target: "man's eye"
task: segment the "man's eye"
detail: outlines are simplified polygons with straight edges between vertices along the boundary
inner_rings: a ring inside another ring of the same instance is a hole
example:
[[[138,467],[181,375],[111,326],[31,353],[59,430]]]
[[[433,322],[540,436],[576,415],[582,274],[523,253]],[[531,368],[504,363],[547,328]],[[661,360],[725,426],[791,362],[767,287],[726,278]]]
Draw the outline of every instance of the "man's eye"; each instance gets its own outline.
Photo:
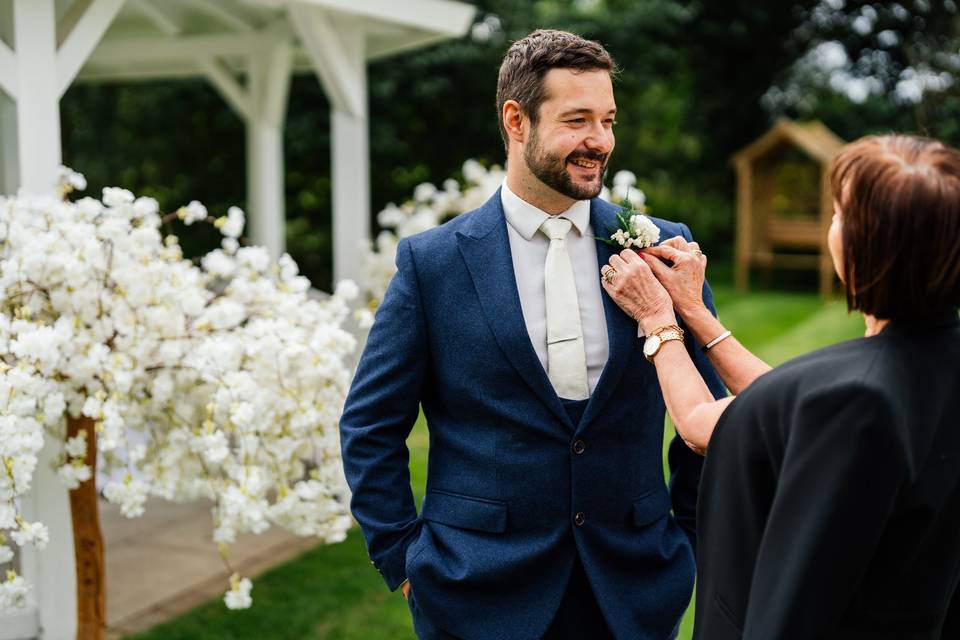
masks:
[[[568,120],[569,123],[573,123],[580,124],[585,122],[585,118],[578,118],[574,119]]]

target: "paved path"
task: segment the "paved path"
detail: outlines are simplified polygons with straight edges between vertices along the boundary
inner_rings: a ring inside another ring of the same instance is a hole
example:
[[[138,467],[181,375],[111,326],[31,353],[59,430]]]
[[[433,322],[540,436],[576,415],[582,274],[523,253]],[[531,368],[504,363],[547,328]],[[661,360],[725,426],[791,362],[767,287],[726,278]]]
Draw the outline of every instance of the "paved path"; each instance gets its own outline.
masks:
[[[106,559],[108,640],[116,640],[124,635],[148,629],[211,599],[221,597],[229,587],[229,575],[211,539],[212,529],[211,503],[204,501],[186,504],[176,504],[152,498],[147,504],[145,514],[139,518],[128,519],[121,515],[118,508],[101,500],[100,504]],[[253,578],[267,569],[302,553],[318,544],[315,538],[300,538],[277,528],[272,528],[263,534],[242,536],[231,548],[230,562],[233,568],[244,576]]]

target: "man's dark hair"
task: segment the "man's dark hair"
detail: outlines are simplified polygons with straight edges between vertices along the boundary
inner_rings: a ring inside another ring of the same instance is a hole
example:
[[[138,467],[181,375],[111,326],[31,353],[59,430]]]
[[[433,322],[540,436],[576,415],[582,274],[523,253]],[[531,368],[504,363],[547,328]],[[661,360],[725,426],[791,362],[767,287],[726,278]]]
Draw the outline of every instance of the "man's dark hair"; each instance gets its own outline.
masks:
[[[549,70],[557,68],[581,71],[607,71],[613,76],[616,72],[616,65],[609,53],[598,43],[567,32],[555,30],[537,30],[524,38],[513,43],[506,53],[499,70],[496,100],[501,133],[505,147],[509,150],[509,140],[502,118],[503,104],[509,100],[515,100],[535,127],[538,121],[539,109],[546,97],[543,79]]]
[[[882,319],[919,319],[960,306],[960,152],[935,140],[906,135],[866,136],[843,148],[834,161],[831,173],[833,194],[842,215],[843,270],[848,307]]]

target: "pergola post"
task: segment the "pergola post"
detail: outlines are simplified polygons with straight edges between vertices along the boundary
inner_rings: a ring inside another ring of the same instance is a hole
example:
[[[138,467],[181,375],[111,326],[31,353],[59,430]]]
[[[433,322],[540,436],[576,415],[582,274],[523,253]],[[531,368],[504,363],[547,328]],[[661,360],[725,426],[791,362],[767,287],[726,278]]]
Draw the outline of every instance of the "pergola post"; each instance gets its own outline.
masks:
[[[12,97],[4,92],[0,92],[0,189],[3,194],[15,191],[19,180],[17,166],[17,146],[16,105]],[[11,638],[28,638],[36,635],[37,625],[37,608],[29,605],[24,611],[0,613],[0,640]],[[0,5],[0,38],[7,49],[13,41],[13,23],[12,4],[6,3]],[[12,567],[22,573],[22,558],[15,556]],[[17,552],[13,544],[15,555]]]
[[[14,24],[15,66],[18,80],[16,92],[16,121],[20,187],[35,193],[48,193],[55,187],[57,167],[61,164],[59,94],[56,74],[57,62],[56,17],[54,0],[14,0]],[[30,547],[23,548],[20,560],[23,574],[34,586],[34,599],[38,608],[38,622],[42,638],[62,640],[75,637],[76,630],[76,586],[71,518],[67,490],[51,467],[50,460],[60,452],[49,437],[40,453],[30,492],[23,502],[24,517],[45,523],[52,534],[46,550],[40,552]],[[29,79],[29,91],[26,84],[22,79]]]
[[[5,192],[11,192],[19,187],[29,192],[43,194],[52,192],[56,186],[57,170],[62,161],[59,100],[123,4],[124,0],[77,0],[68,10],[59,35],[55,0],[13,0],[12,15],[6,12],[0,19],[0,29],[4,41],[0,46],[0,78],[6,96],[0,105],[0,132],[10,143],[4,145],[0,175]],[[46,640],[67,640],[75,637],[77,629],[77,599],[71,515],[67,490],[49,463],[60,453],[56,443],[48,438],[40,454],[29,494],[23,499],[22,510],[28,521],[39,520],[48,526],[52,538],[42,553],[30,547],[22,549],[19,559],[22,574],[33,586],[32,605],[35,609],[11,620],[0,629],[0,637],[23,637],[38,634]]]
[[[55,72],[57,48],[54,0],[14,0],[14,34],[18,79],[30,78],[30,91],[25,91],[22,82],[18,86],[16,101],[16,119],[19,183],[23,189],[36,193],[49,193],[55,187],[57,167],[61,164],[59,94]],[[51,540],[42,553],[28,546],[21,551],[22,574],[34,585],[34,599],[38,608],[38,622],[43,639],[64,639],[74,638],[76,631],[76,586],[71,518],[67,490],[51,467],[50,460],[59,453],[57,446],[48,438],[40,453],[30,492],[23,502],[23,510],[27,519],[42,521],[51,531]]]
[[[283,134],[293,59],[292,46],[288,40],[281,40],[264,52],[260,51],[247,57],[247,86],[242,86],[236,77],[225,65],[211,58],[201,60],[200,65],[206,76],[228,104],[245,122],[247,154],[247,234],[254,244],[267,248],[273,258],[278,259],[285,249],[285,182]]]
[[[29,191],[37,193],[48,193],[55,188],[57,167],[61,164],[61,134],[59,110],[59,90],[56,73],[57,64],[56,17],[54,0],[14,0],[14,23],[18,85],[16,101],[20,186]],[[25,90],[23,79],[29,79],[29,90]]]
[[[357,259],[360,250],[370,238],[370,170],[367,104],[367,83],[364,35],[358,28],[341,34],[344,51],[350,58],[353,80],[358,88],[360,107],[356,112],[334,106],[331,110],[331,127],[333,200],[332,215],[334,258],[333,281],[347,278],[359,281],[362,277],[362,262]]]
[[[254,243],[266,247],[276,260],[285,250],[285,170],[283,134],[292,67],[292,51],[290,42],[284,41],[269,50],[269,55],[250,56],[248,72],[248,88],[251,110],[250,117],[246,119],[247,137],[247,173],[249,221],[249,234]]]
[[[361,24],[356,21],[343,18],[334,22],[330,14],[319,8],[290,4],[289,9],[291,21],[331,102],[333,210],[334,281],[345,278],[360,279],[362,266],[356,258],[359,250],[370,238],[370,190],[366,58],[366,36]]]

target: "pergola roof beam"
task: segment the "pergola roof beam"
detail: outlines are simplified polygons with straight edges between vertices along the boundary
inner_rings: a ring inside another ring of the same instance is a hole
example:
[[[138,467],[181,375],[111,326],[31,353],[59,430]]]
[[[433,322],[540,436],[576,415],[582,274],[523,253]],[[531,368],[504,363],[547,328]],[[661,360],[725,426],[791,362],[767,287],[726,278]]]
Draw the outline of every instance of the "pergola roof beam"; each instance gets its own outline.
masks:
[[[57,45],[61,46],[94,0],[55,0],[55,6],[58,10],[57,12],[62,14],[59,18],[56,25]],[[66,6],[63,11],[59,11],[62,6]]]
[[[234,34],[222,34],[187,36],[176,38],[159,37],[155,38],[130,37],[106,40],[98,47],[91,57],[89,63],[95,66],[100,65],[107,66],[116,65],[121,67],[136,64],[148,64],[163,61],[186,60],[219,56],[244,56],[253,51],[266,49],[285,37],[289,37],[289,28],[286,34],[279,29],[271,27],[259,33],[246,35]]]
[[[198,64],[215,87],[234,110],[245,120],[250,120],[254,118],[251,96],[240,84],[231,72],[219,62],[212,58],[200,59]]]
[[[56,78],[58,85],[58,95],[62,97],[77,75],[80,69],[84,65],[123,5],[126,0],[92,0],[82,15],[66,37],[57,54],[56,69]],[[88,0],[78,0],[78,2],[85,2]]]
[[[218,21],[223,25],[233,30],[240,32],[250,32],[255,30],[255,26],[236,13],[236,8],[229,9],[225,7],[217,0],[192,0],[193,7]]]
[[[453,3],[434,0],[407,0],[401,3],[394,0],[297,0],[305,4],[366,18],[388,22],[417,29],[433,31],[451,36],[460,36],[467,30],[476,12],[475,8],[464,3]]]
[[[346,55],[345,49],[337,31],[331,23],[325,12],[318,8],[295,3],[291,3],[288,8],[291,23],[306,51],[316,73],[335,108],[358,117],[365,116],[364,97],[361,93],[362,88],[357,80],[362,70],[356,68],[354,61]]]
[[[167,36],[177,36],[184,32],[185,28],[181,21],[177,16],[170,12],[168,6],[148,0],[131,0],[133,6],[138,11],[152,23],[160,31]]]

